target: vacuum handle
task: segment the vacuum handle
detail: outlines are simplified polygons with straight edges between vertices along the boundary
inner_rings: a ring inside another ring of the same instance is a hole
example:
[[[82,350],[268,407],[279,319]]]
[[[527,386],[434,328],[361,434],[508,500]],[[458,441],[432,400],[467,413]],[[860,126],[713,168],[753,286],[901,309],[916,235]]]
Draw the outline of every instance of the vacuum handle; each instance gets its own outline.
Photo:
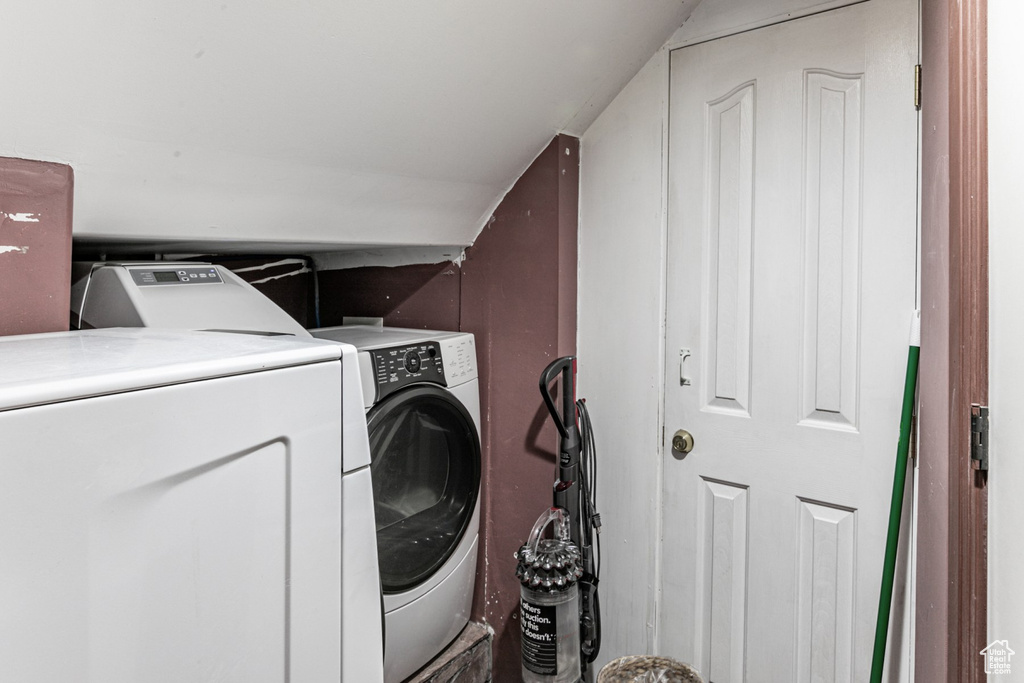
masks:
[[[556,525],[554,534],[554,538],[561,541],[570,541],[569,518],[569,514],[561,508],[557,507],[551,507],[536,520],[526,544],[536,556],[540,539],[545,529],[554,521]]]
[[[572,355],[553,360],[540,375],[540,390],[545,403],[562,438],[568,438],[570,429],[575,425],[575,407],[574,384],[572,376],[575,359]],[[550,385],[561,372],[563,376],[562,389],[563,407],[562,414],[559,414],[550,390]]]

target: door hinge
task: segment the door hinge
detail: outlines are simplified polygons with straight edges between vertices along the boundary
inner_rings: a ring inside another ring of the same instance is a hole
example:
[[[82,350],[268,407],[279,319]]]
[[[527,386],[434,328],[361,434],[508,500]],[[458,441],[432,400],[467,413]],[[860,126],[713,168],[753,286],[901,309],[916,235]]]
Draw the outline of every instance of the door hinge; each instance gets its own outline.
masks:
[[[916,110],[920,110],[922,106],[922,66],[919,64],[914,66],[914,104]]]
[[[977,404],[971,404],[971,433],[970,452],[972,464],[972,469],[987,471],[989,467],[989,407]]]

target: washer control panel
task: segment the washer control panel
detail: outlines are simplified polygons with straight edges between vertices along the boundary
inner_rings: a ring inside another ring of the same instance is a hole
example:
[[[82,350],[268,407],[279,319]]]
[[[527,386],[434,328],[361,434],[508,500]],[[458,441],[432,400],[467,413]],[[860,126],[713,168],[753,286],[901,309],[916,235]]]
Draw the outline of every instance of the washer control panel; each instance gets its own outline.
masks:
[[[224,283],[216,267],[207,265],[199,266],[186,266],[178,264],[155,268],[149,267],[128,269],[135,284],[139,286],[149,286]]]
[[[373,365],[376,388],[376,402],[400,389],[411,384],[426,382],[447,386],[440,347],[437,342],[429,341],[411,345],[370,350]]]

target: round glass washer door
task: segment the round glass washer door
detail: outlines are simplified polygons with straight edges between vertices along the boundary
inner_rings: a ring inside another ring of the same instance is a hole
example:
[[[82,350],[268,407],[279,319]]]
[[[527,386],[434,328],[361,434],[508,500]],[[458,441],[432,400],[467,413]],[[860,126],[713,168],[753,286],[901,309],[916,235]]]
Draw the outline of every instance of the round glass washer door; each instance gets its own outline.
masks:
[[[379,565],[384,593],[396,593],[410,589],[426,580],[442,566],[457,548],[473,515],[479,491],[481,456],[479,437],[471,416],[461,402],[448,392],[432,385],[420,385],[397,392],[373,407],[368,416],[368,424]]]

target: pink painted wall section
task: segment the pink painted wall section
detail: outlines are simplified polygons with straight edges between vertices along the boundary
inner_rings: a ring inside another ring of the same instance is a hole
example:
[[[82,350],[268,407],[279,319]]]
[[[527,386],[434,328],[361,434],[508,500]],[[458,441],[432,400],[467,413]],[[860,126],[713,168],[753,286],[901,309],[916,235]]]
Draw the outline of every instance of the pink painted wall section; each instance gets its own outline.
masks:
[[[558,303],[559,309],[558,356],[576,355],[578,286],[578,238],[580,170],[579,149],[579,140],[568,136],[559,136],[555,141],[558,145],[559,174],[558,181]]]
[[[494,627],[494,681],[520,680],[520,625],[518,615],[519,588],[513,555],[524,541],[537,517],[550,505],[556,465],[557,434],[539,395],[539,375],[546,365],[558,356],[575,354],[577,254],[576,250],[579,144],[576,138],[558,136],[515,184],[494,213],[493,219],[467,251],[462,270],[462,329],[476,334],[481,373],[484,457],[482,553],[478,569],[475,615]]]
[[[438,264],[412,265],[393,267],[363,267],[321,272],[319,276],[321,326],[341,325],[345,316],[382,318],[387,326],[425,329],[460,330],[461,269],[450,261]]]
[[[0,335],[24,334],[67,330],[69,325],[71,243],[73,192],[73,171],[68,165],[0,157]]]

